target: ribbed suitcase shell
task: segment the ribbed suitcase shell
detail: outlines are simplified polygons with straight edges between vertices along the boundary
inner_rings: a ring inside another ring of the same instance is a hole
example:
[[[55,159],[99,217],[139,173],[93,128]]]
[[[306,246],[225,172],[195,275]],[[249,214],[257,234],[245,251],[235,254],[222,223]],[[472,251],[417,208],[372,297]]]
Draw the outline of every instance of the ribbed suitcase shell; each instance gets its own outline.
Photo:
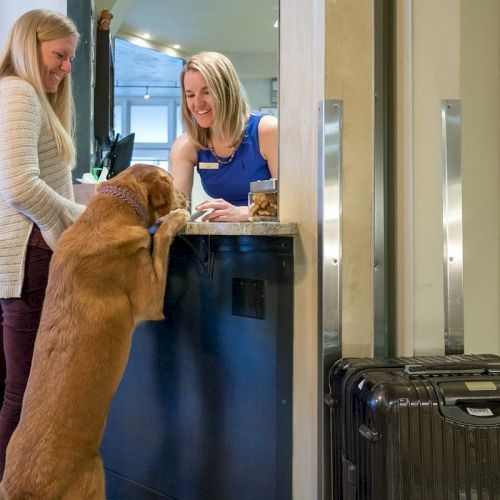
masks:
[[[500,373],[493,375],[419,376],[411,379],[403,373],[406,364],[449,364],[456,366],[473,363],[500,363],[500,357],[492,355],[457,355],[450,356],[380,359],[342,358],[333,367],[330,374],[331,438],[333,471],[332,475],[334,498],[338,500],[358,499],[383,500],[403,499],[422,500],[449,500],[453,499],[500,500],[500,424],[488,425],[460,423],[443,416],[439,408],[440,397],[434,383],[451,381],[493,381],[500,389]]]

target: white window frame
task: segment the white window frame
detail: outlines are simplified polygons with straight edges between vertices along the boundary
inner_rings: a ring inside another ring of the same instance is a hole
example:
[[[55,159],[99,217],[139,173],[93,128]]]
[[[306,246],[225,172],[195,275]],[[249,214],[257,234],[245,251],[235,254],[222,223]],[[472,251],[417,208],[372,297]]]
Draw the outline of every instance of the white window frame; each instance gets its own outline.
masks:
[[[115,96],[115,106],[122,106],[121,121],[122,136],[125,136],[133,132],[130,127],[131,106],[166,106],[168,109],[167,113],[168,119],[168,138],[167,142],[161,143],[135,142],[134,147],[134,157],[141,157],[152,158],[149,161],[159,160],[168,162],[171,147],[177,136],[176,106],[181,106],[180,97],[154,97],[148,100],[138,96]]]

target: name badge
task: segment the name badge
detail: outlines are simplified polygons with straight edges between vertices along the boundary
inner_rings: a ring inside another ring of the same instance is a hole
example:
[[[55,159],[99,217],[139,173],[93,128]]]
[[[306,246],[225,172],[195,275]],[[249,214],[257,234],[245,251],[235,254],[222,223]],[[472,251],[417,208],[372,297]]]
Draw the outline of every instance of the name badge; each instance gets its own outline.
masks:
[[[199,169],[219,169],[219,163],[215,162],[199,162],[199,166],[198,164]]]

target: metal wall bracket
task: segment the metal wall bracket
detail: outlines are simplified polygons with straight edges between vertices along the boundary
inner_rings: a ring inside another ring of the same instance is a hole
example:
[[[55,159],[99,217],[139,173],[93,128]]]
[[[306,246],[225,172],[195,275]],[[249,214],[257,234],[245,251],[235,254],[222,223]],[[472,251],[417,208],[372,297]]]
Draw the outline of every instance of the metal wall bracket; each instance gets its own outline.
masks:
[[[342,101],[336,100],[326,100],[320,104],[319,115],[320,119],[319,128],[319,147],[318,151],[319,161],[318,217],[319,227],[318,235],[319,306],[320,345],[322,349],[323,358],[333,351],[340,353],[341,343],[341,208],[342,156],[341,142],[342,126]]]
[[[318,389],[319,413],[318,428],[318,457],[320,465],[319,475],[321,483],[318,498],[323,500],[331,488],[331,454],[328,439],[330,429],[329,408],[324,399],[329,387],[329,371],[334,362],[341,355],[341,266],[342,262],[341,239],[341,223],[342,205],[341,201],[342,183],[342,130],[343,102],[338,100],[326,100],[321,102],[319,107],[318,182],[318,368]]]
[[[442,176],[443,198],[443,253],[445,324],[445,354],[459,354],[464,352],[464,318],[463,295],[463,250],[462,227],[462,186],[461,163],[461,104],[459,100],[442,100]]]

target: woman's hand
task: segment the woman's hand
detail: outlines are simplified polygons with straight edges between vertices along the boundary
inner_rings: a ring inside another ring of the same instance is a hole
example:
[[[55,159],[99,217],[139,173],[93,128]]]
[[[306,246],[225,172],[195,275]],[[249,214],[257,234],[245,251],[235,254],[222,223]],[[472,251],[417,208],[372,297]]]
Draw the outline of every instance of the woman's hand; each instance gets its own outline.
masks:
[[[209,209],[213,209],[214,210],[199,220],[202,222],[237,222],[248,221],[249,213],[247,206],[235,206],[222,199],[212,199],[204,202],[195,207],[196,211],[201,211]]]

